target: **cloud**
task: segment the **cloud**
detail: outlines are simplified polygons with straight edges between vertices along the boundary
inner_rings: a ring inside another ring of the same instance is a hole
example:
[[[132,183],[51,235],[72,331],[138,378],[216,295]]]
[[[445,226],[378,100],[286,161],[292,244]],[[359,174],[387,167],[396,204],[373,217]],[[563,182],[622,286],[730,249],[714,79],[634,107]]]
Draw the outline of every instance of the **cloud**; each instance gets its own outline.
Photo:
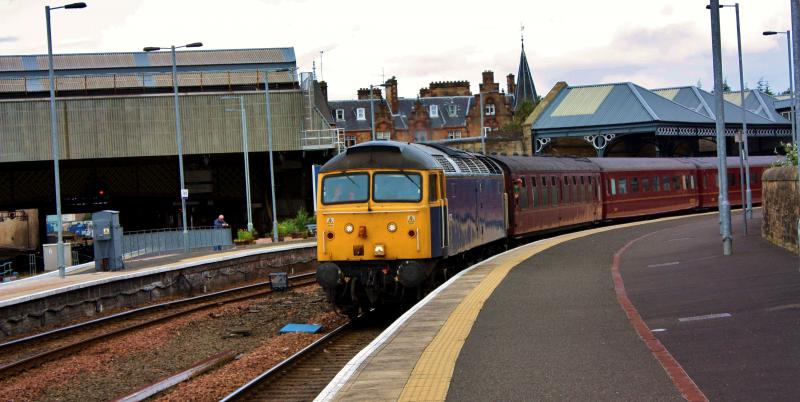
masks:
[[[15,36],[0,36],[0,43],[15,43],[19,41],[19,38]]]

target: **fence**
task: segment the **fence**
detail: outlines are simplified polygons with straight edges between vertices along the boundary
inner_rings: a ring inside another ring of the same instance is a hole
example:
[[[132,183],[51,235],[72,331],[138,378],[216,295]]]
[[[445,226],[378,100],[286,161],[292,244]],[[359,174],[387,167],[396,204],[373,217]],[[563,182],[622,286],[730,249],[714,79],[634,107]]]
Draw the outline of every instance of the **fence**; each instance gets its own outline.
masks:
[[[123,259],[128,259],[133,257],[151,254],[159,254],[171,251],[180,251],[184,250],[182,229],[166,229],[124,232],[123,237]],[[216,247],[227,248],[233,246],[230,228],[196,227],[188,230],[188,250],[211,249]]]

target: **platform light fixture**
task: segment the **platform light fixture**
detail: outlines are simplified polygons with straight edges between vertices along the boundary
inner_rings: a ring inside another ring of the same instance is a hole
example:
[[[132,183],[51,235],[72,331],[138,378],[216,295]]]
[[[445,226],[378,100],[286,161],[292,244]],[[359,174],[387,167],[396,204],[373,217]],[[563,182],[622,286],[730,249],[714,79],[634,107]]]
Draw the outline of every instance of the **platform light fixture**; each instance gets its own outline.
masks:
[[[183,240],[184,252],[188,252],[189,247],[187,221],[186,200],[188,197],[188,189],[185,188],[185,184],[183,160],[183,151],[181,127],[180,110],[178,92],[176,55],[176,49],[185,48],[193,48],[203,46],[202,42],[195,42],[180,46],[172,45],[168,47],[145,47],[142,51],[149,52],[171,49],[172,70],[174,101],[176,129],[176,133],[177,151],[179,162],[180,190],[183,236]]]
[[[57,131],[57,117],[55,105],[55,92],[51,26],[50,17],[50,11],[58,9],[80,9],[88,6],[83,2],[78,2],[56,7],[45,6],[47,39],[48,53],[48,75],[49,81],[50,103],[51,137],[51,149],[54,167],[55,196],[56,200],[57,230],[57,260],[59,275],[60,278],[64,278],[66,274],[64,255],[63,233],[60,182],[59,159],[60,154]]]

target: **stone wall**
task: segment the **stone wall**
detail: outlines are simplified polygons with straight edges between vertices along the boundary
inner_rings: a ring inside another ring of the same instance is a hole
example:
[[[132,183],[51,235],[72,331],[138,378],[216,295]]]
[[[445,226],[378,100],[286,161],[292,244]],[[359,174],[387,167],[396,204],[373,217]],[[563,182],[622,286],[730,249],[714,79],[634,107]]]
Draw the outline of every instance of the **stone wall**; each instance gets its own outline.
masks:
[[[798,254],[798,219],[800,215],[800,199],[798,192],[797,167],[780,167],[767,169],[763,175],[763,214],[762,237],[775,244]]]

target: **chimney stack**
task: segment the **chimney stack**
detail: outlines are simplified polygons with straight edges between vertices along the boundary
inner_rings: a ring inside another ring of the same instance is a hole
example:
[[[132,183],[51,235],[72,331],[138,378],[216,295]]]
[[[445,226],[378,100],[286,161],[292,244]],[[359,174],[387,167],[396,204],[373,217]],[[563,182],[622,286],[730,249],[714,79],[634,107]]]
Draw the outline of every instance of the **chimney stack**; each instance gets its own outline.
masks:
[[[515,82],[515,78],[514,74],[508,74],[507,79],[507,93],[510,94],[514,94],[515,92],[516,87]]]
[[[391,109],[392,113],[398,113],[398,108],[399,104],[398,101],[397,82],[396,78],[393,76],[385,82],[386,94],[387,101]]]
[[[327,85],[326,81],[320,81],[319,84],[320,90],[322,94],[323,98],[326,104],[328,102],[328,98]]]

